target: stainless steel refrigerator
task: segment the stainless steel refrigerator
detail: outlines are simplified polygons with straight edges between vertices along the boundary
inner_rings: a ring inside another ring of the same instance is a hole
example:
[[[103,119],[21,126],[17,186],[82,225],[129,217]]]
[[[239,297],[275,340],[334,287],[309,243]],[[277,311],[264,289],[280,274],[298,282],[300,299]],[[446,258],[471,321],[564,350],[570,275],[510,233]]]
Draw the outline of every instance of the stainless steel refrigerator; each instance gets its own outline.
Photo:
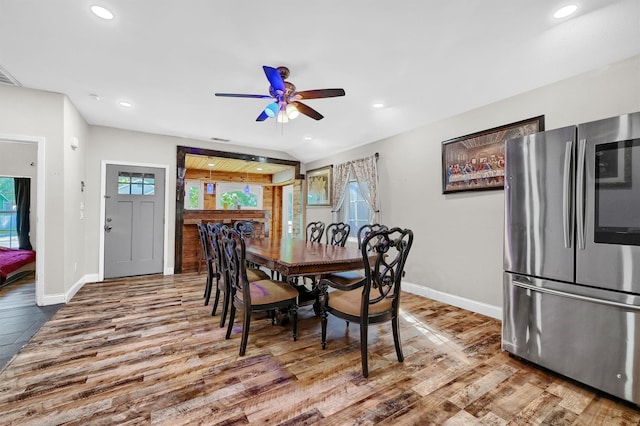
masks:
[[[640,405],[640,112],[543,132],[506,141],[505,198],[504,290],[502,348],[517,356],[615,396]]]

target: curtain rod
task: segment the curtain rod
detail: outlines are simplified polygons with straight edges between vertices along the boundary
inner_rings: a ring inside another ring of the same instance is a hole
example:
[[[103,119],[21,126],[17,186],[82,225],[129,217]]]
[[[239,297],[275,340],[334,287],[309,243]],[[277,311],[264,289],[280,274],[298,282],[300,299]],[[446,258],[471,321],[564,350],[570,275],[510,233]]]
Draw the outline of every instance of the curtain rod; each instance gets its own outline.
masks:
[[[345,162],[344,164],[350,164],[356,162],[365,160],[371,157],[366,157],[364,158],[358,159]],[[379,158],[379,154],[377,151],[374,155],[375,159],[377,160]]]

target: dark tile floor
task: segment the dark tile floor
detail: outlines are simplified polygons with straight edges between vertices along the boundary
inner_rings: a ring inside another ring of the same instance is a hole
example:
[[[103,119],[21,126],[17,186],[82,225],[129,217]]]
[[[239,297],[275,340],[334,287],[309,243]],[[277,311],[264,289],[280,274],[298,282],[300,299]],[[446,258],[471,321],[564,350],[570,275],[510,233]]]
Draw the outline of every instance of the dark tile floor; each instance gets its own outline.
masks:
[[[1,288],[0,293],[0,370],[2,370],[6,365],[22,348],[41,327],[45,323],[61,308],[64,304],[51,305],[42,307],[35,305],[35,286],[32,279],[27,278]]]

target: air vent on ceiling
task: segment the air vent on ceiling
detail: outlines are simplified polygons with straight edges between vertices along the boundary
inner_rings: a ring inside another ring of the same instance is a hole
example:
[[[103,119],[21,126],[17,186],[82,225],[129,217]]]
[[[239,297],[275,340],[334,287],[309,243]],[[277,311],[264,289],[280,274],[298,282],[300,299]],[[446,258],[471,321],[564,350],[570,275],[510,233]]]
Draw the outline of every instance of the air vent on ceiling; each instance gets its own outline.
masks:
[[[216,137],[211,137],[210,140],[218,142],[222,142],[226,143],[231,141],[229,139],[225,139]]]
[[[14,86],[21,86],[21,84],[14,78],[1,66],[0,67],[0,84],[4,84]]]

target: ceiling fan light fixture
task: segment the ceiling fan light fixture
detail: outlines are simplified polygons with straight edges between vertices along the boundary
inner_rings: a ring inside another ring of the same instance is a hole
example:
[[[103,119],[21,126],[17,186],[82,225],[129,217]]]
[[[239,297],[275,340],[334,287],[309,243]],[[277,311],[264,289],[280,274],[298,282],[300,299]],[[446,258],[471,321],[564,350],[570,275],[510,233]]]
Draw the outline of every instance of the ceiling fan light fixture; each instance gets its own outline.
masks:
[[[264,111],[267,116],[271,118],[275,117],[278,113],[279,109],[278,103],[277,102],[273,102],[265,107]]]
[[[289,121],[289,117],[287,115],[285,111],[280,111],[277,116],[277,122],[280,123],[286,123]]]
[[[286,114],[288,118],[292,120],[299,116],[299,111],[295,105],[289,104],[286,108]]]

